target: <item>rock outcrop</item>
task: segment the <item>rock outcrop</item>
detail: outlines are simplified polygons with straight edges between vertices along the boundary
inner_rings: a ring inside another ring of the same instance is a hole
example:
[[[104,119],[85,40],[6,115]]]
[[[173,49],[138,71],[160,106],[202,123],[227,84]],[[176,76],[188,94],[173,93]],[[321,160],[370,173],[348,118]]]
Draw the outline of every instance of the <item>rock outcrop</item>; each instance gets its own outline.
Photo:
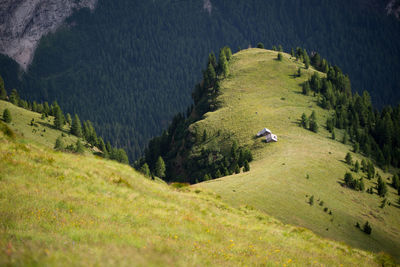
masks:
[[[25,71],[33,58],[35,50],[42,36],[57,29],[74,11],[85,7],[93,10],[98,0],[0,0],[0,53],[7,55],[15,60]]]

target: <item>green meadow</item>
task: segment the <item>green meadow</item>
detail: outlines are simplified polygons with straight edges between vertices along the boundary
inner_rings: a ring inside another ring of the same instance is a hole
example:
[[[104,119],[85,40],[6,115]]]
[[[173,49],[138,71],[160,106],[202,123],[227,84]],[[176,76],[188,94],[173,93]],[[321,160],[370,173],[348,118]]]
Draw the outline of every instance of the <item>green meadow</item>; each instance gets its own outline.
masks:
[[[275,217],[283,222],[307,228],[328,239],[344,242],[352,246],[375,252],[384,251],[400,260],[400,209],[397,192],[389,185],[388,201],[392,204],[380,209],[382,199],[375,193],[358,192],[342,186],[344,173],[353,169],[344,162],[345,154],[351,151],[351,144],[345,145],[341,143],[343,133],[336,128],[336,140],[331,140],[331,135],[325,128],[330,111],[318,107],[316,96],[306,96],[301,93],[301,83],[307,80],[315,71],[311,68],[306,70],[303,65],[283,52],[283,61],[276,60],[278,52],[261,49],[248,49],[235,54],[230,63],[230,74],[221,84],[221,94],[218,98],[222,106],[219,110],[205,114],[204,119],[191,125],[192,130],[202,133],[205,128],[211,137],[209,144],[216,142],[230,144],[234,138],[239,144],[251,147],[255,159],[251,164],[251,171],[197,184],[195,188],[206,189],[219,195],[223,201],[237,208],[247,206]],[[308,116],[315,110],[319,126],[318,134],[299,127],[300,118],[303,112]],[[263,138],[256,138],[256,133],[265,127],[278,136],[278,143],[265,143]],[[362,225],[367,221],[372,225],[372,235],[367,235],[354,226],[358,223]],[[376,187],[376,178],[370,180],[364,178],[365,188]],[[378,171],[386,182],[393,176],[379,169]],[[362,155],[351,153],[354,160],[361,161]],[[367,176],[361,172],[352,174],[357,178]],[[300,66],[302,74],[300,78],[294,75]],[[310,196],[314,196],[314,205],[309,204]]]
[[[353,248],[343,243],[323,238],[304,228],[285,224],[261,211],[245,205],[232,206],[226,203],[229,199],[226,194],[217,194],[201,188],[168,184],[146,178],[129,166],[95,156],[57,152],[52,149],[53,141],[60,133],[46,129],[45,134],[50,140],[45,141],[31,131],[31,127],[25,124],[38,115],[2,102],[2,107],[9,106],[14,121],[8,125],[16,134],[16,139],[11,139],[0,131],[0,266],[163,266],[167,265],[182,266],[377,266],[388,258],[385,254],[376,254]],[[252,182],[264,167],[261,152],[247,177],[236,176],[250,191]],[[272,156],[277,154],[280,146],[284,147],[283,129],[275,129],[281,138],[279,143],[268,146]],[[323,216],[317,207],[302,207],[305,198],[300,198],[297,205],[311,215]],[[317,171],[313,171],[309,181],[304,181],[304,176],[289,177],[316,185]],[[333,201],[326,198],[327,205],[334,207],[335,224],[340,215]],[[268,203],[268,194],[265,188],[260,193],[262,202]],[[277,203],[287,210],[286,204],[292,202],[292,196],[287,195],[285,203]],[[235,186],[238,195],[242,194],[242,203],[245,197],[239,186]],[[290,169],[294,161],[285,160],[286,167]],[[379,232],[374,225],[373,239]],[[339,144],[331,143],[333,152]],[[289,181],[282,181],[282,185],[294,184]],[[282,177],[276,170],[276,180]],[[209,184],[224,183],[224,179]],[[282,165],[271,161],[270,166]],[[313,139],[324,141],[323,136]],[[296,217],[297,211],[291,211]]]

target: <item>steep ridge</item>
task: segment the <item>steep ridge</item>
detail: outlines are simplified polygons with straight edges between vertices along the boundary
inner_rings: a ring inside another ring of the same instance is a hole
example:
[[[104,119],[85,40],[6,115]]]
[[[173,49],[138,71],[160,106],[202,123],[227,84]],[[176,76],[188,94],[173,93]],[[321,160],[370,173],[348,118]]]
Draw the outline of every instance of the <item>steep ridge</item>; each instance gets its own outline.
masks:
[[[258,49],[247,49],[233,55],[230,65],[230,76],[220,84],[221,95],[217,99],[222,103],[222,107],[216,111],[205,114],[204,119],[189,126],[193,131],[201,133],[205,130],[213,142],[231,144],[234,139],[241,145],[245,145],[251,148],[255,159],[251,166],[251,171],[201,183],[194,187],[210,189],[220,195],[222,199],[236,206],[248,205],[272,215],[285,222],[305,227],[323,236],[342,241],[354,246],[369,250],[377,251],[384,250],[399,258],[400,238],[400,210],[397,191],[390,187],[387,200],[393,204],[380,209],[383,199],[374,194],[369,194],[352,190],[343,186],[344,173],[354,170],[343,162],[347,152],[351,152],[351,147],[341,143],[343,131],[336,129],[336,140],[331,140],[331,135],[325,128],[326,120],[330,115],[330,111],[320,108],[317,104],[317,97],[303,95],[301,85],[305,81],[314,73],[314,69],[304,70],[303,65],[287,54],[283,54],[283,61],[276,60],[278,52]],[[320,132],[315,133],[298,126],[303,112],[309,116],[314,109],[316,113]],[[262,138],[255,138],[256,133],[266,126],[278,135],[278,142],[266,144]],[[373,232],[371,236],[365,234],[354,226],[358,223],[362,224],[367,221],[372,224]],[[376,180],[364,179],[366,189],[376,187]],[[378,172],[387,183],[392,175],[379,169]],[[362,156],[352,153],[353,159],[361,162]],[[300,77],[296,77],[295,73],[299,67],[304,74]],[[352,173],[357,177],[366,177],[364,173]],[[310,196],[316,199],[314,205],[310,205]]]
[[[17,265],[86,266],[90,265],[107,266],[111,265],[128,266],[136,265],[157,266],[163,265],[188,266],[266,265],[271,266],[298,265],[309,265],[378,266],[388,256],[369,253],[332,241],[320,238],[306,229],[285,225],[265,214],[245,207],[233,208],[220,201],[215,194],[194,188],[171,186],[149,180],[128,166],[91,156],[83,156],[58,152],[31,141],[28,136],[11,139],[0,130],[0,265]],[[0,129],[13,127],[12,123],[6,126],[2,121]],[[26,115],[25,120],[35,116],[32,112]],[[14,116],[14,124],[22,117]]]

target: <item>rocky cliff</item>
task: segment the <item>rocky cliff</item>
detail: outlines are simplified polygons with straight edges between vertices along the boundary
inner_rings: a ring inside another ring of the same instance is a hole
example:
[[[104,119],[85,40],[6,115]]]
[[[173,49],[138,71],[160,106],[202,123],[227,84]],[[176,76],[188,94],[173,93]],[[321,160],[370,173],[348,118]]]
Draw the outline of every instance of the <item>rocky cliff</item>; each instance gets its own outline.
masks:
[[[89,8],[93,10],[98,0],[0,0],[0,53],[7,55],[15,60],[25,70],[33,58],[34,52],[41,37],[52,31],[56,30],[64,21],[68,17],[76,10],[83,8]]]

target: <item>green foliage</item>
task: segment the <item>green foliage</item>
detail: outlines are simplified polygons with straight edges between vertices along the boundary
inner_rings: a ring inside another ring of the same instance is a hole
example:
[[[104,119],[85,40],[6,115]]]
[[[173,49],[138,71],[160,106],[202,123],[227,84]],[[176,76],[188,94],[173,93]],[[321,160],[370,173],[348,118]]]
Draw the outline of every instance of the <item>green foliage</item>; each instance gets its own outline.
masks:
[[[301,68],[298,68],[297,71],[297,77],[301,77],[302,73],[301,75]]]
[[[313,195],[311,196],[310,196],[309,200],[309,204],[312,206],[314,203],[314,195]]]
[[[62,112],[60,107],[57,104],[54,108],[53,113],[55,118],[54,119],[54,124],[55,128],[61,130],[63,128],[64,122],[64,116]]]
[[[400,180],[398,175],[396,173],[394,176],[393,174],[392,180],[392,184],[393,188],[398,189],[400,189]]]
[[[363,229],[364,233],[368,234],[369,236],[372,232],[372,227],[370,225],[368,221],[364,224]]]
[[[71,127],[72,123],[72,119],[70,114],[68,112],[65,118],[65,122],[69,124]]]
[[[163,158],[160,156],[159,156],[156,163],[155,168],[155,174],[157,177],[164,178],[166,174],[166,167]]]
[[[344,181],[346,186],[354,190],[363,192],[365,190],[365,186],[364,182],[362,178],[358,179],[354,179],[351,173],[347,172],[344,176]]]
[[[247,160],[245,161],[244,162],[244,166],[243,171],[246,172],[250,171],[250,166]]]
[[[75,146],[75,152],[79,154],[83,154],[84,152],[84,147],[80,139],[78,139]]]
[[[308,127],[308,119],[305,113],[303,113],[301,117],[300,126],[304,128],[305,129],[309,128]]]
[[[150,170],[148,165],[149,164],[145,163],[141,166],[140,171],[140,172],[144,174],[146,177],[150,177],[151,173],[150,175]]]
[[[56,140],[54,148],[56,150],[62,151],[64,148],[64,143],[61,136],[59,136]]]
[[[315,111],[312,111],[312,113],[309,118],[308,120],[309,122],[309,130],[316,133],[318,132],[318,128],[319,128],[316,117],[316,115]]]
[[[18,104],[20,100],[20,98],[18,93],[16,89],[12,89],[11,93],[9,97],[10,102],[15,105],[19,105]]]
[[[350,167],[353,163],[352,157],[350,153],[348,152],[345,157],[345,160],[346,164],[350,165]]]
[[[283,57],[281,53],[278,53],[277,58],[278,61],[282,61]]]
[[[0,75],[0,100],[6,100],[7,98],[7,93],[5,89],[4,82],[3,78]]]
[[[9,110],[9,109],[6,108],[3,112],[3,119],[6,123],[10,123],[12,120],[11,114]]]
[[[376,187],[379,196],[381,197],[385,197],[387,195],[388,191],[387,185],[386,184],[384,180],[383,182],[383,180],[379,175],[377,182],[377,189]]]
[[[16,136],[15,135],[14,131],[7,125],[0,121],[0,131],[4,133],[5,135],[6,136],[10,138],[11,139],[15,139]]]
[[[359,172],[360,168],[359,162],[357,161],[356,161],[354,166],[354,170],[357,174]]]
[[[76,113],[72,122],[71,129],[71,134],[72,134],[78,137],[82,137],[83,136],[81,123],[79,118],[77,114]]]
[[[264,44],[260,42],[257,44],[257,48],[264,49]]]

